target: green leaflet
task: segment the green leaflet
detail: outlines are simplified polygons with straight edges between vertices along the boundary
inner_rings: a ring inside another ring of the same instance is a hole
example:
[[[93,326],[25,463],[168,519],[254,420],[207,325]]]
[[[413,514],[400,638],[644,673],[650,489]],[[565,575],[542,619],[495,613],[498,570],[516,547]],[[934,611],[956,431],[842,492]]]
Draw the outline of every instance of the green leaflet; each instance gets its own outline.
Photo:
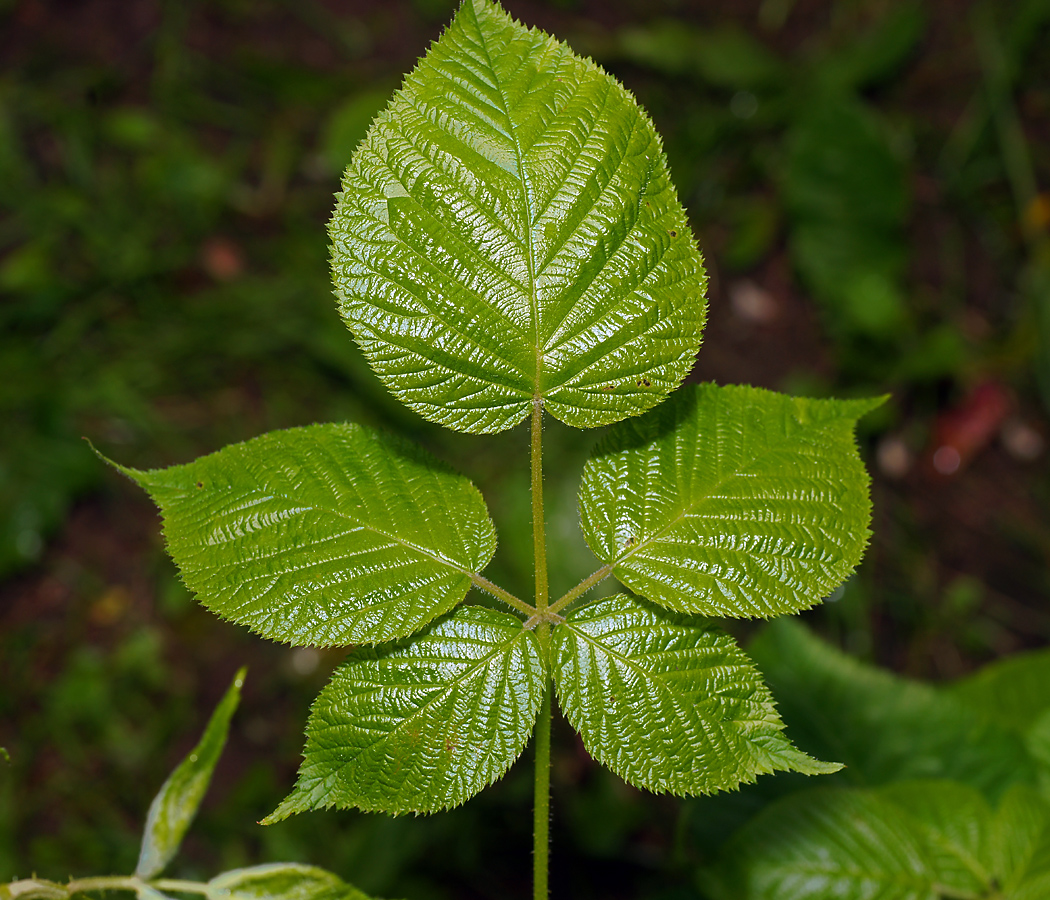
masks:
[[[209,785],[213,771],[225,745],[230,721],[237,707],[246,669],[242,668],[237,673],[231,685],[213,713],[199,742],[190,753],[173,771],[151,803],[144,832],[135,874],[141,879],[150,879],[160,873],[176,853]]]
[[[274,432],[226,448],[185,465],[145,472],[121,469],[148,491],[162,509],[167,546],[188,585],[206,607],[271,639],[302,645],[326,646],[378,642],[410,634],[464,599],[473,576],[486,566],[495,551],[496,535],[481,495],[472,484],[409,443],[355,425],[327,424]]]
[[[853,659],[808,632],[801,624],[786,618],[769,624],[747,650],[764,673],[795,740],[810,753],[832,756],[846,765],[842,777],[856,784],[875,785],[907,778],[949,778],[964,782],[993,799],[1017,781],[1032,784],[1036,779],[1033,763],[1020,736],[986,719],[948,692],[920,682],[911,681]],[[1004,684],[1002,705],[1009,709],[1014,703]]]
[[[783,727],[759,673],[729,635],[713,627],[693,624],[687,620],[620,595],[578,610],[553,631],[554,674],[561,709],[583,738],[589,753],[629,782],[643,788],[680,794],[700,794],[729,789],[781,768],[812,774],[835,772],[840,766],[816,761],[792,747],[781,731]]]
[[[1012,655],[983,667],[979,671],[955,683],[948,688],[949,693],[1003,727],[1022,734],[1027,733],[1050,708],[1050,649]]]
[[[693,364],[706,316],[704,267],[669,176],[659,137],[633,98],[614,79],[549,36],[516,23],[490,0],[465,0],[453,22],[406,80],[350,161],[330,228],[333,274],[342,315],[378,374],[401,400],[432,421],[469,432],[499,432],[523,420],[537,396],[554,417],[576,427],[600,426],[650,409],[678,386]]]
[[[1006,900],[1037,900],[1050,884],[1050,835],[1046,830],[1050,809],[1022,787],[1009,792],[994,813],[978,791],[950,781],[913,781],[878,790],[818,789],[794,794],[774,804],[734,834],[720,852],[718,863],[700,870],[700,883],[711,900],[874,900],[936,900],[940,898],[1002,898]]]
[[[534,725],[547,677],[536,637],[517,617],[481,607],[463,607],[413,639],[385,648],[355,650],[315,701],[308,724],[305,757],[296,787],[265,822],[270,823],[304,810],[335,806],[393,813],[432,812],[460,805],[503,774],[522,751]]]
[[[882,401],[876,399],[844,401],[794,398],[755,388],[706,384],[685,387],[647,416],[618,425],[600,442],[586,466],[580,491],[581,522],[589,546],[625,585],[649,599],[676,610],[707,615],[768,617],[809,608],[822,600],[852,572],[865,550],[870,516],[869,480],[858,455],[852,432],[857,419]]]
[[[326,870],[312,866],[294,863],[275,863],[228,871],[210,880],[207,885],[207,900],[370,900],[365,894]]]

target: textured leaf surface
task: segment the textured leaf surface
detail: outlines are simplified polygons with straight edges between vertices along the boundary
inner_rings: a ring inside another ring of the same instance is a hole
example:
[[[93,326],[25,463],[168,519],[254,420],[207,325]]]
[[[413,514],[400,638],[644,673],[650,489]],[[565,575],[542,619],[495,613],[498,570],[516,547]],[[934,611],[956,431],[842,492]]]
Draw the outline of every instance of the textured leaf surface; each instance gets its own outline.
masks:
[[[721,853],[718,865],[701,871],[701,884],[714,900],[936,900],[941,897],[939,877],[926,844],[910,817],[889,801],[872,792],[838,789],[817,789],[790,796],[772,806],[733,836]],[[968,892],[949,896],[977,897],[981,894]]]
[[[479,607],[464,607],[413,639],[391,647],[358,650],[335,673],[314,704],[307,727],[305,757],[295,789],[267,821],[276,821],[294,813],[333,805],[394,813],[429,812],[457,806],[500,777],[520,754],[532,730],[543,693],[546,676],[536,637],[514,616]]]
[[[225,745],[230,721],[238,705],[245,672],[242,668],[213,713],[200,740],[188,756],[176,767],[153,800],[147,818],[135,874],[142,879],[149,879],[160,873],[176,853],[208,787],[213,771]]]
[[[1050,883],[1050,849],[1045,828],[1048,810],[1045,803],[1020,787],[1009,792],[994,813],[979,792],[952,781],[909,781],[876,790],[822,789],[800,792],[776,803],[734,834],[719,854],[719,862],[700,871],[700,882],[713,900],[940,900],[944,898],[1003,898],[1007,900],[1036,900]]]
[[[495,531],[480,493],[464,477],[457,475],[414,446],[355,425],[325,424],[274,432],[218,451],[188,464],[145,472],[123,470],[145,488],[162,509],[167,544],[187,583],[209,609],[272,639],[303,645],[329,646],[382,641],[407,635],[460,602],[471,586],[471,576],[487,564],[495,551]]]
[[[963,704],[930,685],[904,679],[851,658],[812,635],[803,626],[789,619],[782,619],[768,625],[748,649],[779,701],[780,711],[795,741],[809,752],[842,761],[846,767],[841,776],[857,784],[874,785],[909,778],[952,778],[971,785],[993,798],[1016,781],[1031,783],[1036,779],[1032,763],[1019,737],[987,721]]]
[[[211,900],[370,900],[365,894],[328,871],[312,866],[293,863],[275,863],[228,871],[212,879],[207,885],[207,897]]]
[[[870,511],[867,476],[857,452],[852,430],[859,417],[879,404],[879,400],[847,401],[796,399],[752,387],[686,386],[661,407],[642,418],[620,424],[599,444],[585,468],[580,496],[581,524],[590,547],[631,590],[675,610],[713,615],[768,617],[809,608],[822,600],[847,577],[860,560],[867,540]]]
[[[561,710],[580,733],[590,754],[635,786],[678,794],[700,794],[729,789],[778,769],[814,774],[836,771],[839,766],[814,760],[792,747],[781,731],[783,727],[761,676],[730,636],[712,627],[699,626],[621,594],[578,610],[554,630],[554,671]]]
[[[333,274],[343,316],[375,370],[400,399],[431,420],[469,432],[498,432],[523,420],[537,395],[555,417],[578,428],[605,424],[647,410],[678,386],[693,364],[706,316],[703,263],[670,180],[660,142],[647,116],[613,78],[545,34],[520,26],[489,0],[465,0],[452,24],[409,76],[350,161],[331,226]]]

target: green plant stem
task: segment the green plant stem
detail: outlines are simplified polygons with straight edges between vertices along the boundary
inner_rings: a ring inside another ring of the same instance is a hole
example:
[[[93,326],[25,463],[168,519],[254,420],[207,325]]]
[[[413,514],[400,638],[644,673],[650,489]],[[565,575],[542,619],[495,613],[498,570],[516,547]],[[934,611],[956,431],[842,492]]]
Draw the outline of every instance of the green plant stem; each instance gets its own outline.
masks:
[[[548,878],[549,860],[550,788],[550,764],[552,705],[552,687],[548,682],[536,725],[535,742],[534,841],[533,900],[548,900],[549,894]],[[550,622],[543,622],[538,628],[549,632]]]
[[[64,884],[41,879],[23,879],[0,886],[0,897],[18,898],[22,900],[65,900],[81,893],[107,891],[124,891],[137,892],[147,886],[156,890],[207,895],[210,891],[206,883],[175,879],[144,880],[136,876],[94,876],[72,880]]]
[[[609,576],[614,567],[610,564],[601,567],[548,607],[548,614],[556,614]]]
[[[535,731],[534,843],[533,888],[534,900],[547,900],[549,859],[551,693],[551,684],[548,680]],[[540,617],[536,632],[545,662],[550,663],[550,621],[546,619],[548,608],[548,581],[542,471],[542,399],[538,397],[534,399],[531,425],[531,490],[533,521],[536,616]]]
[[[477,587],[529,616],[536,615],[537,609],[479,574],[471,574],[472,583]]]
[[[548,610],[548,579],[546,549],[546,535],[544,513],[542,464],[542,423],[543,407],[541,398],[534,398],[531,424],[531,490],[533,521],[535,584],[535,612],[541,615]]]

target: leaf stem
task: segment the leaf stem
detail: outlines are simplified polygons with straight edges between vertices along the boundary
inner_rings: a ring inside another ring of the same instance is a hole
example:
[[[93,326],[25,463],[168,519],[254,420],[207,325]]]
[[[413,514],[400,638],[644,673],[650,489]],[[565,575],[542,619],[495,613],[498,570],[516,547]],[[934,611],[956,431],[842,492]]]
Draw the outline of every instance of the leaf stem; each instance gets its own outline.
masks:
[[[175,879],[159,879],[150,883],[154,887],[162,891],[171,891],[177,893],[187,893],[206,894],[210,893],[208,885],[204,883]]]
[[[550,789],[552,694],[551,684],[548,680],[536,727],[535,740],[534,838],[533,893],[534,900],[548,900],[549,894],[548,878],[549,860]],[[549,622],[542,622],[539,629],[549,631]]]
[[[210,889],[206,883],[176,879],[163,879],[147,881],[135,876],[90,876],[61,883],[36,878],[19,880],[0,885],[0,897],[24,900],[67,900],[75,895],[86,892],[117,891],[137,892],[146,887],[159,891],[207,895]]]
[[[97,876],[93,877],[87,877],[70,881],[65,887],[69,897],[82,892],[112,890],[135,891],[147,883],[134,876],[127,877],[111,876]]]
[[[611,564],[607,564],[590,575],[548,607],[547,614],[556,614],[609,576],[614,568]]]
[[[550,789],[551,684],[548,678],[535,732],[534,841],[533,876],[533,900],[548,900]],[[539,618],[536,633],[545,662],[549,667],[551,624],[548,618],[548,581],[542,471],[542,426],[543,404],[542,398],[534,397],[531,424],[531,488],[533,523],[535,584],[535,615]]]
[[[543,491],[542,462],[542,426],[543,404],[542,398],[536,397],[533,401],[533,410],[531,422],[531,490],[533,521],[535,583],[535,613],[542,615],[548,609],[548,581]]]
[[[471,574],[473,584],[478,588],[497,598],[530,617],[537,613],[537,609],[479,574]]]

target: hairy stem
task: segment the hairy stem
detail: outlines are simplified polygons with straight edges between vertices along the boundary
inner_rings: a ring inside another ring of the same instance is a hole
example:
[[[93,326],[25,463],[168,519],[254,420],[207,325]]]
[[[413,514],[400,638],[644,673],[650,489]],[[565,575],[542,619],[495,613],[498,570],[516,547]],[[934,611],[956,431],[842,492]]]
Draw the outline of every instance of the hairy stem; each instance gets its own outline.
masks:
[[[556,614],[584,594],[597,585],[611,574],[614,567],[610,564],[601,567],[548,607],[548,614]]]
[[[537,609],[479,574],[471,574],[472,583],[478,588],[501,600],[515,609],[529,616],[535,616]]]
[[[552,685],[548,682],[537,722],[535,736],[535,775],[533,895],[534,900],[548,900],[549,895],[548,878],[549,858],[550,790],[550,764],[552,705]],[[549,631],[550,624],[544,621],[538,629]]]
[[[533,900],[547,900],[549,857],[551,688],[548,680],[535,731],[534,849],[533,882]],[[545,661],[549,664],[550,654],[550,622],[545,618],[548,611],[548,581],[542,471],[542,399],[537,397],[534,401],[531,425],[531,487],[533,522],[535,585],[535,615],[540,618],[536,632]]]
[[[543,410],[542,399],[536,397],[533,402],[533,411],[531,423],[531,488],[533,523],[535,583],[535,612],[541,615],[547,611],[548,603],[548,581],[544,511],[542,464],[542,420]]]

